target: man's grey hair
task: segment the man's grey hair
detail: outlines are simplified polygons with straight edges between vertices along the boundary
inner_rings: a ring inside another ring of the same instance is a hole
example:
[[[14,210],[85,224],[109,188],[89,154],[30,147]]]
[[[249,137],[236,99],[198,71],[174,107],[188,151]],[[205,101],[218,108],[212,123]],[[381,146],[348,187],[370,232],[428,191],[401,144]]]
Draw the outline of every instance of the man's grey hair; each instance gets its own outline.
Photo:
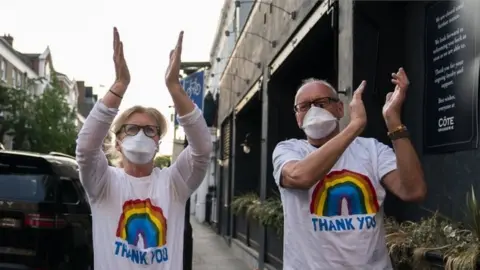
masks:
[[[299,95],[302,91],[304,86],[312,83],[321,84],[329,88],[332,92],[332,97],[337,98],[338,98],[338,94],[335,88],[329,83],[325,80],[314,78],[309,78],[304,80],[303,79],[302,83],[298,89],[295,96],[294,104],[297,104],[297,100]]]

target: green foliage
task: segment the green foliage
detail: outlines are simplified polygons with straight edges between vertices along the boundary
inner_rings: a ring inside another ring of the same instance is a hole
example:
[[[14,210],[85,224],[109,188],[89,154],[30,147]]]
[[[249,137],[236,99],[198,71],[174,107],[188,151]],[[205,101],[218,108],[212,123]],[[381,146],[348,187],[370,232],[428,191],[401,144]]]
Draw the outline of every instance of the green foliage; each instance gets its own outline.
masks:
[[[171,156],[165,155],[161,156],[157,156],[154,160],[154,163],[155,167],[164,168],[169,167],[171,163]]]
[[[249,218],[257,220],[261,224],[266,227],[274,228],[279,236],[283,233],[283,227],[284,223],[283,216],[283,207],[280,199],[278,195],[270,198],[262,202],[259,197],[256,193],[247,193],[240,196],[235,197],[232,203],[232,210],[235,215],[243,213]]]
[[[278,235],[282,235],[283,231],[284,218],[283,213],[283,207],[281,201],[278,197],[272,197],[263,202],[258,215],[258,218],[262,225],[266,227],[270,227],[275,229]]]
[[[35,96],[29,89],[39,81],[31,81],[24,89],[18,89],[4,86],[0,86],[0,111],[3,112],[3,117],[0,121],[0,139],[5,134],[14,135],[14,148],[17,150],[23,150],[43,153],[47,153],[53,151],[74,155],[75,143],[77,132],[75,123],[76,117],[76,112],[70,108],[66,99],[67,95],[66,90],[62,88],[57,78],[53,75],[51,79],[50,84],[41,95]]]

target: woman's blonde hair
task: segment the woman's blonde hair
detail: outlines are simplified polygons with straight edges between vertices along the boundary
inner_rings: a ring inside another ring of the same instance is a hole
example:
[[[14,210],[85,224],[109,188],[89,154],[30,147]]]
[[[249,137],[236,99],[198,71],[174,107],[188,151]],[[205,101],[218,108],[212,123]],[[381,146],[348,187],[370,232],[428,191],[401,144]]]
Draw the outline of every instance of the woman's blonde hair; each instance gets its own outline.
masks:
[[[114,138],[112,138],[110,147],[107,152],[107,154],[114,165],[118,167],[122,167],[122,156],[120,152],[116,148],[117,144],[116,137],[122,132],[122,128],[125,123],[133,114],[137,113],[146,114],[155,120],[156,124],[159,129],[160,134],[160,138],[163,138],[167,131],[168,126],[167,121],[164,115],[156,109],[151,107],[145,107],[138,105],[130,108],[122,112],[115,120],[112,125],[112,130]]]

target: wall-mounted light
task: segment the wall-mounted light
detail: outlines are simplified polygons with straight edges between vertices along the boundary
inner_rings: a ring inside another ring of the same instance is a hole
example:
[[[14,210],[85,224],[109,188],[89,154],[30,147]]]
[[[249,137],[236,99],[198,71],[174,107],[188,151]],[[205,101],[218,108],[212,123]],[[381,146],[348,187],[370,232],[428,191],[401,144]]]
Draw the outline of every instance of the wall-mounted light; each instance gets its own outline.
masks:
[[[209,75],[213,78],[214,77],[216,76],[214,75],[227,75],[231,76],[236,77],[242,80],[247,84],[251,83],[250,82],[250,80],[248,79],[243,78],[239,76],[236,74],[232,73],[228,73],[224,72],[224,73],[219,74],[215,74],[213,73]]]
[[[252,35],[260,38],[269,43],[270,43],[271,47],[274,48],[277,46],[277,41],[275,40],[270,40],[263,36],[257,33],[250,32],[246,31],[242,31],[246,34]],[[225,36],[229,37],[232,32],[228,30],[225,31]]]
[[[243,151],[245,154],[249,154],[251,150],[251,149],[250,145],[248,141],[248,137],[250,136],[250,133],[247,133],[245,137],[244,142],[243,142],[239,145],[242,146],[243,150]]]
[[[240,57],[233,56],[229,57],[225,57],[223,58],[217,57],[216,60],[218,62],[222,61],[220,60],[237,59],[241,59],[247,62],[254,64],[257,68],[261,68],[261,63],[259,62],[255,62],[251,60],[244,57]]]
[[[275,5],[273,2],[273,0],[271,0],[272,2],[266,2],[259,0],[250,1],[246,0],[246,1],[237,0],[236,2],[235,0],[235,7],[239,8],[243,3],[257,3],[267,5],[269,5],[270,11],[271,14],[273,10],[273,8],[280,10],[289,15],[292,20],[295,20],[297,16],[297,12],[295,11],[287,11],[287,10],[280,6]]]

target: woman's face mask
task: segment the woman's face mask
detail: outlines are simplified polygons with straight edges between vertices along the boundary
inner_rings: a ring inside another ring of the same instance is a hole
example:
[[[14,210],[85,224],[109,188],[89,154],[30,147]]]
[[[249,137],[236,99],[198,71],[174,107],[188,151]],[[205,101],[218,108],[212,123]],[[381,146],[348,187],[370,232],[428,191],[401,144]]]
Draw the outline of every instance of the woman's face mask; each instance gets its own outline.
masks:
[[[158,142],[156,142],[151,138],[145,135],[144,131],[140,130],[136,135],[132,136],[125,136],[123,140],[119,143],[121,147],[123,154],[127,160],[134,164],[141,165],[147,164],[152,161],[155,155],[158,150]]]
[[[312,106],[307,112],[303,120],[302,128],[308,137],[312,139],[321,139],[327,136],[332,133],[338,124],[338,119],[333,116],[330,112],[322,108],[318,107]]]

